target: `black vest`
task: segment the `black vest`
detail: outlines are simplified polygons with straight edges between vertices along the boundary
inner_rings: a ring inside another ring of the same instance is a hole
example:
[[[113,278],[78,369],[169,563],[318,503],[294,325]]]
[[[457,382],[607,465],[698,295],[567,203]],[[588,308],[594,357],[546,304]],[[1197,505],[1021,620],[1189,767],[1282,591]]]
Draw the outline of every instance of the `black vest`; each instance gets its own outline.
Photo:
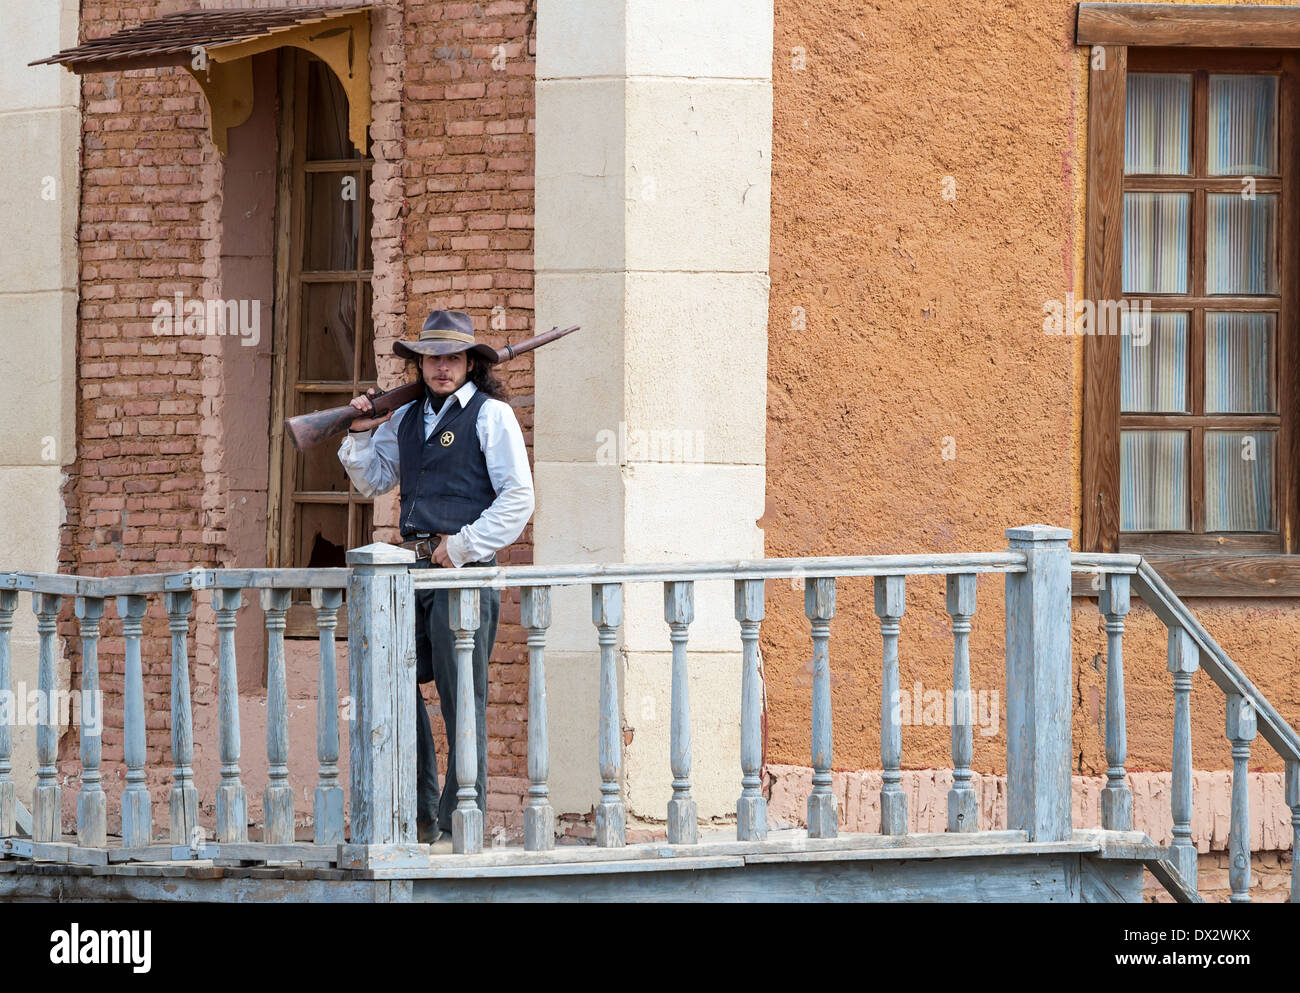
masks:
[[[424,435],[424,397],[414,402],[398,426],[400,501],[400,529],[404,538],[416,532],[451,535],[478,519],[496,498],[476,431],[477,416],[488,395],[478,389],[464,407],[453,394],[443,401],[452,406],[426,441]]]

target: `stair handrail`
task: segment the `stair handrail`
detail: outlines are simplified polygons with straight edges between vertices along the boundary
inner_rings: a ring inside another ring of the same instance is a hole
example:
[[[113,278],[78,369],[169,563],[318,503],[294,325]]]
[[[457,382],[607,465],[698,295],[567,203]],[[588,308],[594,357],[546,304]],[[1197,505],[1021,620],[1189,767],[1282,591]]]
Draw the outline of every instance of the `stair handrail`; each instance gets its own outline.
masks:
[[[1193,673],[1202,668],[1225,696],[1225,732],[1232,745],[1233,758],[1229,876],[1233,903],[1250,901],[1250,805],[1247,785],[1251,742],[1261,731],[1265,740],[1285,761],[1284,798],[1292,813],[1293,853],[1300,853],[1300,735],[1283,718],[1144,557],[1130,554],[1076,553],[1071,556],[1072,572],[1090,574],[1107,633],[1106,730],[1107,781],[1101,804],[1103,829],[1128,830],[1132,828],[1132,797],[1125,765],[1127,751],[1123,667],[1123,636],[1131,584],[1142,601],[1169,630],[1168,669],[1173,674],[1175,700],[1171,802],[1174,825],[1167,870],[1177,897],[1180,886],[1195,895],[1197,882],[1197,850],[1191,838],[1193,796],[1190,709]],[[1291,900],[1300,903],[1300,860],[1293,858]]]
[[[1236,694],[1250,700],[1257,714],[1260,733],[1285,761],[1300,762],[1300,736],[1278,713],[1268,700],[1202,625],[1190,608],[1181,600],[1145,558],[1141,558],[1134,576],[1135,586],[1140,598],[1168,627],[1179,627],[1190,634],[1199,649],[1201,666],[1224,694]]]

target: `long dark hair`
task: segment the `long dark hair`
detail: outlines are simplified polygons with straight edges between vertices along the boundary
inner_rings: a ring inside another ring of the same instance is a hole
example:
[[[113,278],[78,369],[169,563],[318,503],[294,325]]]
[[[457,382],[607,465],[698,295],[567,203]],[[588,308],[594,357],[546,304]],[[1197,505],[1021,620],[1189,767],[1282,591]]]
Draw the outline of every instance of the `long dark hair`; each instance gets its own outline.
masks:
[[[471,352],[468,358],[469,367],[468,379],[474,383],[477,389],[483,392],[490,398],[509,403],[509,393],[505,383],[493,373],[494,365]],[[415,382],[423,382],[422,366],[413,359],[407,358],[408,368],[415,372]],[[426,396],[430,392],[426,384],[425,390]]]
[[[468,377],[475,385],[477,389],[483,392],[490,398],[509,403],[509,393],[505,383],[493,373],[494,365],[472,353],[469,358],[470,367]]]

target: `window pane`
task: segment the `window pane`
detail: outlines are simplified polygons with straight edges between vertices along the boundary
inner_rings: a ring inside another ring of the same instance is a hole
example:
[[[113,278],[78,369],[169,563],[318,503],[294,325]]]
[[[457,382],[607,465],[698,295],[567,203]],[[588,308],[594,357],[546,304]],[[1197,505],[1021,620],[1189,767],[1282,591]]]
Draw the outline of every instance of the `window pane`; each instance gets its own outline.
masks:
[[[371,383],[377,380],[375,349],[372,318],[373,314],[373,293],[370,283],[364,283],[363,288],[361,322],[362,331],[360,345],[361,353],[360,360],[360,383]]]
[[[310,491],[344,493],[349,491],[350,482],[337,456],[338,445],[323,444],[293,454],[297,461],[296,492]],[[352,399],[352,392],[320,393],[298,393],[295,414],[303,414],[345,405]]]
[[[370,544],[373,540],[373,505],[369,503],[356,503],[354,530],[351,547],[355,548]]]
[[[1207,312],[1206,317],[1206,388],[1205,409],[1207,413],[1272,413],[1276,411],[1273,387],[1274,375],[1274,349],[1276,315],[1268,313],[1221,313]]]
[[[1187,477],[1188,473],[1188,433],[1181,431],[1122,431],[1121,436],[1120,467],[1121,510],[1121,531],[1179,531],[1188,529]]]
[[[1208,172],[1212,175],[1277,175],[1276,129],[1277,77],[1256,75],[1211,75],[1209,79]]]
[[[346,567],[347,517],[348,508],[346,504],[299,504],[296,509],[297,529],[295,536],[295,562],[299,567],[314,568]]]
[[[1121,344],[1121,412],[1186,412],[1186,366],[1188,315],[1184,313],[1146,313],[1128,310],[1123,313]]]
[[[1123,267],[1122,289],[1126,293],[1187,293],[1189,230],[1189,195],[1181,193],[1125,193]]]
[[[1188,174],[1190,170],[1190,123],[1191,75],[1134,73],[1128,75],[1126,105],[1125,172],[1129,174]]]
[[[373,269],[373,260],[371,240],[371,234],[373,227],[373,205],[370,192],[373,176],[369,170],[362,174],[362,187],[359,193],[360,202],[364,205],[364,222],[361,234],[362,244],[362,269],[368,271]]]
[[[1206,531],[1271,531],[1275,529],[1273,501],[1273,469],[1276,434],[1272,432],[1207,431],[1205,437],[1205,495]]]
[[[359,157],[348,136],[348,104],[346,94],[334,73],[321,61],[313,59],[308,62],[307,105],[306,109],[307,127],[306,158],[311,161],[352,158]]]
[[[357,284],[350,283],[304,284],[301,318],[298,377],[300,381],[341,381],[351,384],[353,380],[354,342],[356,319]]]
[[[304,271],[355,271],[357,260],[358,229],[361,203],[359,198],[365,195],[358,173],[309,173],[305,175],[306,183],[304,246]]]
[[[1276,195],[1259,194],[1250,199],[1237,194],[1208,194],[1207,199],[1207,292],[1214,294],[1272,295],[1277,292],[1276,240]]]

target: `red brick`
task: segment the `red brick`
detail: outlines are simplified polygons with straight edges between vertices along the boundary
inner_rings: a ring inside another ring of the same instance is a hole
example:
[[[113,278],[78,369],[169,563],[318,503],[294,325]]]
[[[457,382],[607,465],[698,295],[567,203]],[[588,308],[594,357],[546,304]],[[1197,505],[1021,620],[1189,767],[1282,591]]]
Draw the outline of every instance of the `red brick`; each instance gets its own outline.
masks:
[[[228,509],[213,413],[219,409],[220,357],[206,354],[207,340],[153,335],[151,303],[178,291],[195,298],[216,277],[211,181],[218,161],[207,134],[207,110],[193,81],[180,69],[84,78],[82,205],[78,227],[81,323],[78,461],[69,469],[60,555],[63,570],[106,574],[228,564],[223,523]],[[532,41],[523,34],[530,22],[526,0],[434,4],[407,0],[398,33],[376,38],[373,113],[376,330],[381,343],[406,330],[406,311],[427,306],[465,306],[484,330],[496,305],[510,307],[508,339],[518,341],[531,330],[533,175]],[[517,831],[520,824],[518,782],[526,783],[526,665],[515,605],[502,618],[494,667],[491,826]],[[166,620],[152,604],[144,659],[160,681],[150,697],[150,787],[164,804],[170,765]],[[82,33],[104,34],[188,4],[167,0],[82,0]],[[531,425],[532,357],[525,356],[510,365],[511,390],[529,399],[517,411],[526,429]],[[110,713],[105,766],[121,760],[121,698],[107,686]],[[122,673],[121,648],[105,640],[100,650],[107,672]],[[531,562],[530,528],[502,561]],[[392,531],[394,509],[381,501],[376,511],[376,537]],[[193,690],[197,708],[212,690],[195,671]],[[490,67],[498,43],[506,45],[506,72]],[[380,359],[386,386],[404,368]],[[433,53],[454,48],[471,52],[449,60]],[[384,92],[389,80],[400,81],[401,92]],[[63,633],[75,647],[75,629]]]

